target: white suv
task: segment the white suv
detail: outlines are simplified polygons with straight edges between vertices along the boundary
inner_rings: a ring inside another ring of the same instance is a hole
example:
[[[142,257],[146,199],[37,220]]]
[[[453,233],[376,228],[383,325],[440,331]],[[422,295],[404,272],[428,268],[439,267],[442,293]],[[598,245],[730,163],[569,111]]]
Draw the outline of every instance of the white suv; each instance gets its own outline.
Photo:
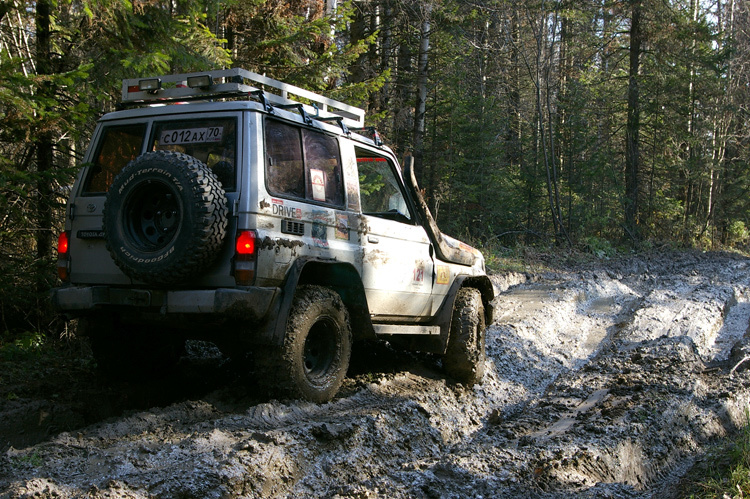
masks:
[[[480,252],[439,232],[416,185],[409,159],[403,177],[395,156],[372,129],[364,130],[364,111],[247,71],[235,69],[123,81],[123,109],[101,117],[68,202],[65,232],[60,236],[58,270],[64,285],[53,290],[53,303],[69,317],[80,317],[80,329],[87,333],[100,366],[112,373],[130,372],[151,373],[177,359],[186,339],[213,341],[230,357],[251,352],[256,382],[283,394],[319,402],[330,400],[341,386],[347,370],[353,341],[380,338],[399,346],[442,355],[446,372],[457,381],[472,384],[481,380],[484,363],[484,328],[492,319],[493,290]]]

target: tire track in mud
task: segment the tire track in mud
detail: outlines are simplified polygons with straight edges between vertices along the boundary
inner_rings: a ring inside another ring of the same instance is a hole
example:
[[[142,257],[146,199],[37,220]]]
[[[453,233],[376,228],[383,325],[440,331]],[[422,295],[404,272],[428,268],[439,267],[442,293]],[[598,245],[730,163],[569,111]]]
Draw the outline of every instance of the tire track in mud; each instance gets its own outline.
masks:
[[[750,394],[750,376],[742,365],[730,376],[737,354],[730,355],[732,347],[745,337],[750,321],[748,260],[730,255],[681,254],[637,257],[591,268],[534,277],[513,288],[507,283],[527,280],[519,275],[501,281],[508,290],[497,298],[497,322],[487,330],[488,361],[484,383],[467,389],[442,377],[431,357],[403,356],[392,363],[395,373],[364,373],[347,382],[342,396],[325,405],[275,400],[224,403],[220,394],[131,414],[58,436],[40,444],[0,455],[0,495],[18,497],[57,493],[61,497],[223,497],[571,497],[650,497],[673,489],[676,480],[711,441],[742,425]]]
[[[714,438],[722,436],[743,424],[749,398],[747,383],[727,378],[727,359],[731,347],[746,335],[750,318],[747,308],[747,272],[739,285],[732,276],[710,269],[701,279],[689,278],[686,284],[653,284],[640,287],[642,296],[623,309],[619,320],[597,352],[582,368],[557,379],[547,387],[545,394],[528,407],[528,411],[538,413],[522,423],[513,420],[505,425],[516,431],[525,426],[516,441],[535,450],[533,482],[553,496],[573,485],[576,492],[594,495],[650,496],[654,489],[669,491],[696,454]],[[708,363],[718,367],[707,369]]]

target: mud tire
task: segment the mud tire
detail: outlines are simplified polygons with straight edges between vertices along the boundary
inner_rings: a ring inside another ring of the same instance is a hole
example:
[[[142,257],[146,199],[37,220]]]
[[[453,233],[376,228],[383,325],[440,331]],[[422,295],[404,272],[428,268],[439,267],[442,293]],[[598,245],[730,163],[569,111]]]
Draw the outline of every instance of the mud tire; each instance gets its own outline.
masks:
[[[443,364],[446,374],[462,384],[473,385],[480,382],[483,376],[486,357],[485,348],[485,319],[484,308],[480,292],[473,288],[461,288],[458,293],[454,306],[448,347],[443,359]]]
[[[271,388],[294,398],[299,398],[318,403],[327,402],[333,398],[341,386],[346,375],[351,355],[352,339],[348,312],[339,295],[333,290],[321,286],[303,285],[297,288],[287,323],[285,340],[281,348],[274,349],[274,353],[265,351],[260,361],[263,371],[263,377]]]
[[[214,261],[225,239],[227,223],[227,201],[225,192],[215,174],[204,164],[191,156],[171,151],[154,151],[142,155],[129,163],[113,181],[104,204],[104,228],[107,248],[118,267],[129,277],[154,285],[179,284],[204,271]]]

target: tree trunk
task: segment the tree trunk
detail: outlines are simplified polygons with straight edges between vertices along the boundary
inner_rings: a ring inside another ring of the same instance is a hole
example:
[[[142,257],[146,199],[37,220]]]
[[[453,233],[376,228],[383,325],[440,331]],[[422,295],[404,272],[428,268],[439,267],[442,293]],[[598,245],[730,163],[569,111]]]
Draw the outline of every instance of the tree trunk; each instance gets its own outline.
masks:
[[[639,96],[639,77],[640,55],[642,42],[641,21],[641,0],[632,0],[629,58],[630,63],[628,90],[626,136],[625,177],[625,202],[624,213],[626,237],[630,239],[633,245],[638,245],[640,238],[638,223],[639,223],[639,143],[640,121]]]
[[[37,137],[35,142],[37,166],[37,203],[36,207],[37,223],[36,243],[37,247],[37,257],[41,260],[51,257],[52,252],[52,198],[53,194],[52,181],[49,177],[53,167],[53,133],[43,126]],[[51,75],[53,71],[51,59],[51,0],[39,0],[37,4],[36,17],[36,61],[37,73],[42,77]],[[54,89],[51,82],[42,80],[38,89],[38,96],[41,102],[50,103],[54,96]]]
[[[412,128],[411,113],[405,112],[406,107],[411,99],[409,99],[411,86],[412,62],[412,52],[408,42],[402,40],[398,46],[397,65],[396,69],[394,102],[392,102],[390,108],[394,110],[392,114],[393,118],[393,134],[395,137],[396,151],[400,154],[404,154],[410,146],[408,133]]]
[[[426,124],[425,116],[426,112],[427,86],[428,80],[428,58],[431,26],[430,21],[432,8],[430,3],[425,3],[420,38],[420,47],[418,61],[417,90],[417,97],[415,109],[414,129],[413,136],[414,158],[414,170],[420,185],[423,183],[424,155],[424,139]]]

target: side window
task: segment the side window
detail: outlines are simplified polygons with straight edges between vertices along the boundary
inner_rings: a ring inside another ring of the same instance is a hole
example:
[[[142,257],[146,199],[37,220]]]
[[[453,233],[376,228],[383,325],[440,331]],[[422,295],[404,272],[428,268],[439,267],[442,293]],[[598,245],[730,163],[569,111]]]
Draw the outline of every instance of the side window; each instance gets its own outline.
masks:
[[[266,171],[267,187],[272,194],[301,198],[305,198],[304,167],[302,157],[302,149],[299,129],[271,120],[267,120],[265,129],[266,143]]]
[[[184,153],[194,157],[204,163],[213,170],[226,191],[234,191],[236,187],[236,151],[237,147],[236,128],[236,119],[232,118],[212,119],[200,119],[160,122],[154,124],[154,131],[151,145],[153,150],[167,150]]]
[[[83,191],[84,195],[107,192],[114,178],[126,164],[137,157],[140,153],[147,124],[136,124],[134,125],[110,126],[105,129],[88,178]]]
[[[270,193],[279,196],[311,200],[336,206],[342,207],[344,200],[342,170],[338,142],[335,138],[324,134],[296,127],[272,120],[267,120],[265,129],[266,141],[266,173],[267,187]]]
[[[359,173],[361,206],[362,212],[368,215],[381,217],[405,223],[411,223],[414,219],[408,207],[391,162],[387,158],[379,156],[367,150],[355,148]]]

